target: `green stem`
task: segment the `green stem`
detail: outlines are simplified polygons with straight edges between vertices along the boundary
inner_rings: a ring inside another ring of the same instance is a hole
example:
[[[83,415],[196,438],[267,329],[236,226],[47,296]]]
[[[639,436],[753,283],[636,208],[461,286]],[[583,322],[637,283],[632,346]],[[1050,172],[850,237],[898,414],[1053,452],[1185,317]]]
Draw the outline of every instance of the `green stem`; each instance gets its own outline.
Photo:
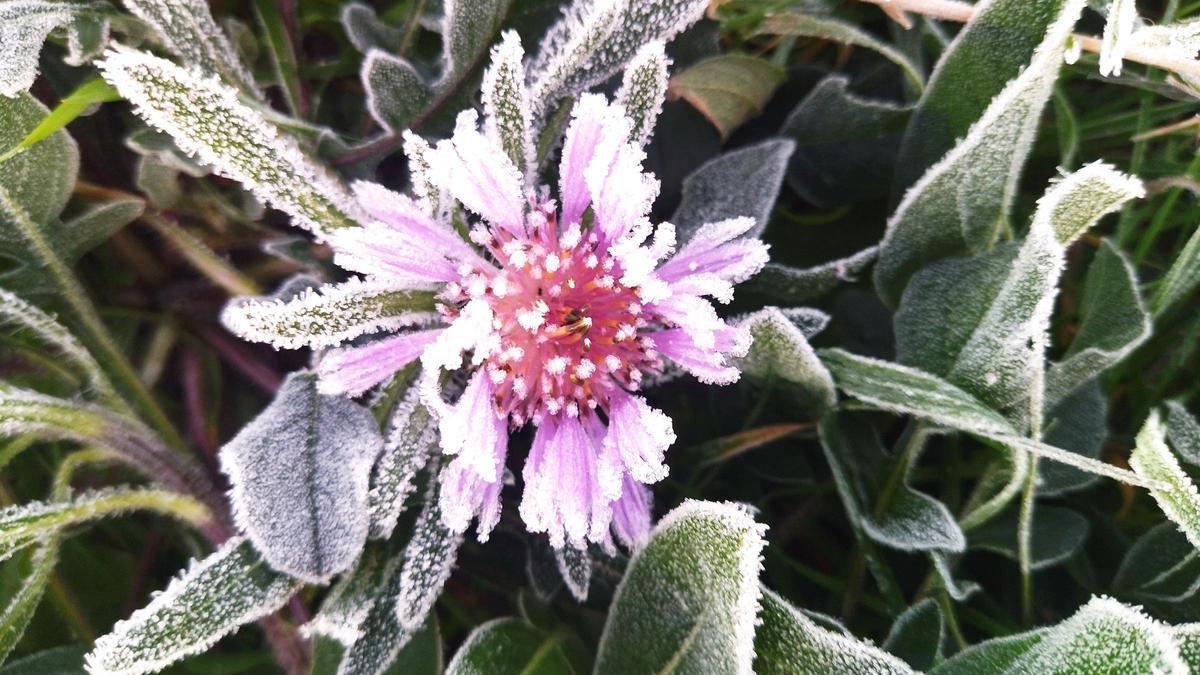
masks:
[[[1032,553],[1032,529],[1034,513],[1038,457],[1031,457],[1029,469],[1027,473],[1020,505],[1018,528],[1018,560],[1021,578],[1022,608],[1023,621],[1027,625],[1032,625],[1034,616]]]

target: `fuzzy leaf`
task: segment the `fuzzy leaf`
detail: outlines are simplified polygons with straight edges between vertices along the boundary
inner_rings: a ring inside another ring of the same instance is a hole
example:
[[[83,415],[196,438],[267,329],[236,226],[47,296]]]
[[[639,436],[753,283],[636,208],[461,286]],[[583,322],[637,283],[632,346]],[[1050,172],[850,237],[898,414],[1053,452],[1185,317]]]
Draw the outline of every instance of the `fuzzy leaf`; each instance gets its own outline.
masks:
[[[672,99],[682,98],[690,103],[716,127],[722,138],[727,138],[733,131],[762,111],[776,90],[786,78],[784,70],[771,61],[739,54],[723,54],[702,61],[673,76],[668,87],[668,96]]]
[[[1102,76],[1121,76],[1124,55],[1128,48],[1135,28],[1138,22],[1137,10],[1135,0],[1112,0],[1108,8],[1108,13],[1101,41],[1101,48],[1099,60],[1099,71]]]
[[[761,622],[754,635],[754,672],[760,675],[793,675],[800,673],[839,675],[911,675],[915,673],[904,662],[868,643],[825,629],[770,590],[763,589],[758,617]]]
[[[738,324],[749,331],[753,339],[749,352],[733,362],[746,376],[765,382],[770,381],[782,386],[804,415],[815,416],[837,400],[831,376],[816,355],[802,331],[790,320],[785,311],[774,307],[768,307],[743,318]]]
[[[991,17],[1002,11],[1019,14],[1049,14],[1053,17],[1033,57],[1018,77],[1005,86],[961,140],[908,190],[888,222],[875,271],[875,285],[884,301],[895,307],[911,276],[930,261],[949,256],[981,252],[993,244],[1008,218],[1021,168],[1033,142],[1040,114],[1050,95],[1061,65],[1064,43],[1082,8],[1083,0],[995,0],[972,21],[987,31]],[[971,83],[955,79],[953,84],[944,79],[954,53],[952,48],[944,59],[940,77],[935,75],[910,124],[904,148],[927,137],[917,130],[931,123],[930,97],[946,97],[945,87],[953,87],[955,103]],[[968,29],[959,36],[958,45],[975,32]],[[897,167],[907,167],[903,148]],[[1024,17],[1032,25],[1042,25],[1035,19]],[[995,75],[985,74],[983,80],[991,82]],[[999,48],[1011,54],[1011,44]],[[1030,28],[1021,24],[1019,34]]]
[[[324,230],[356,225],[367,221],[349,192],[330,171],[305,155],[293,138],[282,133],[254,109],[240,102],[236,91],[212,78],[205,78],[163,59],[138,51],[122,48],[109,51],[105,59],[98,64],[106,80],[118,89],[148,123],[171,136],[184,151],[195,155],[225,176],[241,182],[263,201],[291,215],[298,224],[319,234]]]
[[[1170,628],[1151,619],[1139,610],[1104,597],[1093,599],[1067,620],[1055,626],[1017,635],[995,639],[970,647],[932,670],[931,675],[973,675],[979,673],[1056,673],[1062,675],[1090,675],[1096,673],[1159,673],[1174,675],[1185,675],[1188,670],[1171,635]]]
[[[661,41],[652,41],[639,49],[625,70],[615,101],[624,108],[632,123],[630,140],[644,147],[649,142],[666,96],[668,84],[668,71],[671,61],[665,54],[665,47]]]
[[[69,24],[87,16],[111,13],[111,6],[106,2],[80,2],[45,0],[12,0],[0,4],[0,96],[13,97],[27,90],[32,84],[38,73],[38,59],[43,43],[51,31],[60,25]]]
[[[115,626],[112,632],[98,640],[87,658],[88,670],[93,675],[136,675],[157,671],[186,656],[205,651],[225,635],[243,625],[270,613],[284,604],[301,587],[298,581],[271,570],[247,539],[233,538],[205,560],[193,564],[183,575],[175,579],[146,606]]]
[[[1173,603],[1182,602],[1195,596],[1200,589],[1200,554],[1184,533],[1172,522],[1163,522],[1153,527],[1138,539],[1128,550],[1117,571],[1112,584],[1114,591],[1121,596],[1137,602],[1162,602]]]
[[[394,56],[378,49],[371,49],[363,62],[360,76],[367,95],[367,108],[371,115],[384,129],[395,132],[403,130],[425,110],[433,100],[433,90],[406,59]]]
[[[768,297],[774,301],[790,304],[806,302],[822,296],[844,283],[853,283],[874,261],[878,251],[877,246],[872,246],[848,257],[810,268],[800,269],[777,263],[769,263],[755,276],[743,284],[743,288]]]
[[[1166,434],[1171,446],[1182,459],[1192,465],[1200,465],[1200,424],[1179,401],[1168,401],[1166,405],[1167,411]]]
[[[409,388],[395,408],[390,418],[383,452],[373,470],[368,498],[370,513],[370,537],[380,539],[389,538],[415,486],[416,476],[441,449],[437,422],[422,401],[419,387],[414,386]]]
[[[1156,317],[1176,308],[1184,300],[1200,285],[1200,227],[1197,227],[1165,275],[1154,296],[1152,307]]]
[[[406,663],[411,659],[419,663],[422,655],[429,651],[415,639],[421,635],[423,640],[432,632],[436,640],[437,630],[435,618],[429,615],[423,629],[418,623],[417,630],[409,630],[400,625],[396,611],[402,576],[398,557],[388,565],[384,572],[380,585],[371,592],[370,606],[357,628],[358,637],[344,652],[338,670],[338,675],[380,675],[394,672],[398,675],[409,672],[414,663]],[[437,662],[441,665],[440,645],[437,649]]]
[[[41,602],[47,585],[58,561],[60,545],[57,537],[49,536],[43,538],[37,548],[30,554],[29,561],[30,570],[28,574],[22,578],[19,590],[8,599],[7,605],[0,614],[0,664],[6,659],[23,636]]]
[[[945,633],[945,622],[940,609],[933,600],[926,599],[909,608],[895,620],[882,646],[884,650],[899,657],[918,671],[926,671],[941,660],[942,644]]]
[[[389,558],[392,548],[385,543],[369,542],[352,569],[341,576],[321,603],[320,610],[299,630],[308,637],[320,636],[336,640],[341,646],[350,647],[362,636],[361,627],[375,603],[385,582],[395,571],[398,563]]]
[[[395,604],[395,611],[401,627],[414,633],[428,619],[435,603],[452,572],[457,559],[458,550],[463,541],[463,534],[449,529],[444,524],[437,492],[438,486],[437,481],[431,479],[431,485],[425,496],[424,504],[418,516],[411,539],[405,549]]]
[[[342,7],[340,20],[348,38],[357,50],[365,54],[374,49],[378,49],[389,53],[398,50],[403,39],[403,30],[389,25],[378,17],[374,8],[362,2],[352,2]]]
[[[337,285],[327,285],[317,289],[306,289],[285,300],[281,297],[235,299],[223,310],[221,319],[229,330],[244,339],[269,343],[277,348],[324,347],[334,346],[364,334],[430,323],[436,319],[434,292],[400,290],[391,284],[353,279]]]
[[[482,97],[489,133],[498,140],[505,153],[519,170],[526,173],[531,170],[535,158],[531,106],[525,84],[524,54],[519,38],[515,32],[509,31],[504,34],[502,42],[492,50],[491,63],[484,76],[482,87]]]
[[[114,402],[119,400],[107,376],[94,358],[70,331],[49,315],[13,294],[0,288],[0,324],[15,328],[17,332],[28,335],[55,353],[61,363],[79,376],[87,392],[107,402]]]
[[[15,146],[0,155],[0,164],[38,143],[51,137],[96,104],[120,100],[120,95],[109,85],[101,79],[95,78],[83,83],[67,96],[35,127]]]
[[[1163,511],[1180,529],[1196,547],[1200,549],[1200,497],[1193,482],[1182,469],[1166,443],[1166,432],[1158,411],[1153,410],[1137,435],[1135,447],[1128,462],[1137,474],[1151,480],[1160,481],[1166,485],[1151,490],[1152,495]]]
[[[750,673],[754,652],[754,636],[759,594],[758,576],[764,529],[741,506],[688,500],[660,520],[645,547],[635,554],[616,592],[599,646],[596,672],[697,672]]]
[[[204,75],[214,75],[247,94],[259,95],[252,75],[241,62],[224,32],[218,26],[205,0],[122,0],[125,6],[159,33],[165,47],[172,53],[180,57],[185,65],[194,68]]]
[[[498,33],[513,0],[445,0],[441,32],[445,46],[443,57],[443,74],[437,86],[441,89],[465,76],[480,63]]]
[[[593,573],[593,561],[588,551],[566,546],[554,550],[554,553],[560,576],[573,597],[580,603],[586,602],[589,594],[590,584]]]
[[[368,532],[367,501],[369,471],[383,444],[376,422],[368,411],[345,398],[320,395],[316,388],[316,376],[309,372],[289,375],[271,404],[221,449],[221,464],[232,485],[230,496],[238,523],[272,567],[310,582],[322,582],[349,568],[363,548]]]
[[[1032,522],[1031,545],[1031,570],[1038,571],[1063,563],[1082,549],[1090,532],[1090,525],[1085,517],[1071,509],[1038,504],[1035,508]],[[971,531],[970,548],[993,551],[1017,561],[1018,521],[1015,510],[1010,510],[1004,514],[987,522]]]
[[[753,217],[756,225],[746,233],[744,237],[759,237],[766,228],[770,213],[775,203],[794,144],[787,139],[776,139],[732,151],[711,159],[691,173],[683,182],[681,202],[670,221],[675,224],[680,245],[686,243],[702,225],[736,217]]]
[[[39,651],[14,661],[10,661],[0,668],[0,675],[85,675],[84,664],[84,649],[78,646],[63,646]]]
[[[575,672],[569,662],[558,637],[546,635],[525,621],[514,618],[503,618],[490,621],[479,626],[472,631],[446,668],[445,675],[568,675]]]
[[[1108,407],[1106,398],[1098,381],[1094,379],[1075,390],[1052,409],[1047,409],[1043,435],[1044,442],[1093,459],[1099,459],[1104,444],[1108,437]],[[1044,497],[1058,496],[1083,489],[1093,484],[1099,477],[1066,465],[1055,463],[1038,467],[1038,495]]]

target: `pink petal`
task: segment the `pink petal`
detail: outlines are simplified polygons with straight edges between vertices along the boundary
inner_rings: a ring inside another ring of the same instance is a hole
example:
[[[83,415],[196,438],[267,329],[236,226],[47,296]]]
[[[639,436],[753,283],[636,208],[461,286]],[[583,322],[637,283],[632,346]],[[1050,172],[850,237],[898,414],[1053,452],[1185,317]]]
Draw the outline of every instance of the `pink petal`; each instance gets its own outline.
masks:
[[[691,336],[681,329],[671,329],[648,334],[654,341],[656,350],[705,383],[727,385],[737,381],[741,373],[735,368],[727,365],[724,354],[718,349],[703,349],[697,346]],[[718,332],[716,341],[718,347],[723,345],[734,346],[735,337]]]
[[[630,551],[640,549],[648,540],[652,522],[651,510],[653,499],[651,492],[645,486],[627,476],[623,484],[621,497],[612,504],[612,532]]]
[[[633,395],[615,387],[610,394],[608,410],[609,424],[603,445],[617,449],[624,466],[637,481],[644,483],[656,482],[667,476],[668,470],[664,463],[665,452],[676,439],[671,419],[665,414],[649,405],[642,397]]]
[[[586,541],[603,542],[611,521],[610,499],[606,498],[597,475],[596,457],[601,450],[599,442],[604,430],[593,417],[589,425],[577,418],[547,418],[538,429],[523,471],[525,488],[520,507],[520,513],[530,531],[548,533],[552,547],[560,548],[567,542],[578,548],[586,546]]]
[[[322,393],[357,395],[386,379],[405,366],[420,357],[426,346],[430,344],[442,333],[443,329],[436,329],[401,334],[361,346],[331,350],[322,360],[317,369],[320,378],[319,387]]]
[[[339,229],[331,232],[327,238],[335,253],[335,262],[342,268],[371,276],[412,284],[428,284],[432,282],[446,282],[458,280],[460,276],[453,252],[438,249],[419,237],[398,235],[392,227],[380,222],[374,222],[361,227]]]
[[[440,486],[439,503],[442,513],[442,521],[450,530],[461,533],[467,529],[472,519],[478,517],[477,536],[480,542],[485,542],[499,520],[501,508],[500,496],[502,481],[486,482],[471,468],[466,466],[461,457],[444,467],[439,478]]]
[[[769,259],[768,247],[757,239],[736,239],[754,226],[754,218],[736,218],[703,225],[685,246],[656,271],[659,277],[670,282],[681,282],[694,275],[708,275],[735,284],[745,280],[760,271]]]
[[[580,222],[583,213],[591,201],[584,174],[602,137],[606,132],[606,126],[612,125],[610,108],[603,95],[583,94],[572,110],[572,120],[565,133],[560,168],[561,225],[564,229],[568,226]]]
[[[485,482],[494,483],[499,481],[507,448],[508,436],[506,419],[496,411],[493,401],[494,390],[490,380],[483,369],[478,369],[458,401],[438,420],[443,452],[450,455],[458,455],[463,469],[471,469]]]
[[[389,190],[381,185],[366,181],[357,181],[351,186],[359,203],[368,214],[393,230],[403,240],[420,244],[428,253],[484,266],[489,266],[484,260],[456,231],[432,218],[425,204],[420,203],[405,195]]]
[[[478,132],[477,115],[473,109],[460,113],[454,135],[451,139],[439,142],[427,155],[432,179],[453,195],[467,208],[491,223],[517,234],[523,234],[525,201],[522,176],[501,147]]]

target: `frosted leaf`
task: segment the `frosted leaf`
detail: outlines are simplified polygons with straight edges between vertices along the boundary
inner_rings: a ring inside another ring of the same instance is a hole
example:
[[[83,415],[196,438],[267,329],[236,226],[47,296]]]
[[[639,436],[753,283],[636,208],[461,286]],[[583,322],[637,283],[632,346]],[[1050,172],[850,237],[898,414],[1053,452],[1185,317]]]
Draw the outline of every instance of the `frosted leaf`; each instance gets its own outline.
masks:
[[[668,81],[668,70],[672,62],[665,54],[665,45],[660,41],[652,41],[639,49],[625,70],[621,86],[616,95],[615,102],[622,107],[632,122],[630,140],[643,147],[649,142],[666,96]]]
[[[1130,547],[1118,568],[1112,584],[1115,593],[1142,602],[1180,603],[1194,597],[1200,590],[1200,554],[1184,533],[1172,522],[1166,521],[1158,524],[1145,533]]]
[[[323,636],[334,640],[345,647],[352,646],[361,636],[361,626],[366,619],[386,578],[395,571],[396,561],[389,560],[390,548],[387,543],[369,542],[352,569],[340,577],[322,602],[319,611],[299,629],[306,637]]]
[[[1166,434],[1170,445],[1183,460],[1193,465],[1200,465],[1200,424],[1179,401],[1168,401],[1166,405],[1167,411]]]
[[[145,127],[132,132],[125,140],[125,145],[137,154],[147,157],[153,157],[163,164],[175,170],[193,177],[200,177],[210,174],[209,169],[201,164],[178,148],[170,136],[149,127]]]
[[[367,499],[369,472],[384,443],[371,412],[345,398],[318,394],[314,373],[293,373],[283,382],[273,402],[221,449],[221,465],[231,482],[230,497],[237,523],[273,567],[304,580],[319,583],[350,567],[365,545],[368,529]]]
[[[1143,26],[1137,28],[1128,41],[1130,47],[1155,53],[1160,57],[1187,60],[1194,59],[1200,49],[1200,20],[1191,19],[1174,23]]]
[[[380,539],[389,537],[406,505],[409,496],[414,490],[416,476],[437,453],[440,441],[437,422],[422,401],[420,387],[411,386],[391,414],[383,452],[373,470],[368,500],[370,512],[370,537]]]
[[[1171,630],[1179,649],[1181,657],[1193,673],[1200,669],[1200,623],[1191,623],[1175,626]]]
[[[751,673],[760,592],[758,579],[765,526],[756,523],[746,507],[734,504],[688,500],[660,520],[645,547],[635,553],[617,589],[598,649],[595,672],[629,673],[654,671]]]
[[[1082,9],[1083,0],[1068,0],[1062,4],[1028,66],[999,93],[962,139],[908,190],[888,222],[875,271],[875,286],[886,303],[895,307],[910,277],[929,261],[966,252],[981,252],[993,244],[1008,217],[1020,170],[1034,140],[1040,116],[1061,67],[1065,41]]]
[[[7,603],[0,615],[0,662],[4,661],[21,639],[38,609],[59,558],[60,543],[58,537],[48,536],[41,539],[40,546],[29,555],[29,572],[21,578],[19,588],[10,596],[5,599]]]
[[[361,52],[366,53],[373,49],[379,49],[390,53],[398,50],[403,39],[403,30],[389,25],[379,19],[374,8],[362,2],[351,2],[341,9],[340,20],[350,42]]]
[[[1122,71],[1123,58],[1138,22],[1136,0],[1113,0],[1108,8],[1107,19],[1102,36],[1099,60],[1099,71],[1102,76],[1120,76]]]
[[[708,0],[664,0],[660,2],[641,2],[637,0],[575,0],[564,12],[564,16],[545,33],[537,54],[529,69],[535,106],[550,106],[563,97],[574,95],[601,83],[623,68],[642,46],[653,41],[670,41],[674,36],[700,19]]]
[[[371,49],[364,60],[360,72],[360,77],[367,95],[367,108],[373,118],[385,129],[395,132],[403,130],[425,110],[433,100],[433,91],[411,64],[407,60],[378,49]]]
[[[893,472],[895,461],[885,452],[878,436],[870,425],[843,413],[825,415],[819,425],[820,439],[844,507],[855,529],[880,544],[902,551],[940,551],[950,553],[963,552],[966,547],[966,540],[954,517],[943,503],[913,489],[908,484],[909,476],[918,462],[912,461],[902,481],[893,488],[888,485],[889,476]],[[884,512],[874,511],[881,493],[892,490],[888,509]]]
[[[223,175],[241,182],[263,201],[291,215],[297,223],[319,235],[324,231],[368,222],[347,190],[330,171],[306,155],[292,137],[284,134],[266,120],[260,112],[240,102],[236,91],[213,77],[209,78],[152,55],[125,48],[107,51],[105,60],[97,62],[104,76],[150,125],[170,135],[184,152],[191,153]]]
[[[436,87],[442,91],[453,82],[467,75],[492,42],[508,12],[513,0],[444,0],[444,13],[441,25],[442,40],[445,46],[443,54],[443,73]]]
[[[777,302],[786,303],[806,302],[824,295],[840,285],[857,281],[859,277],[874,261],[878,252],[878,246],[872,246],[848,257],[806,269],[799,269],[778,263],[769,263],[756,275],[746,282],[745,288],[757,294],[766,296]]]
[[[77,2],[46,0],[14,0],[0,4],[0,95],[10,97],[26,90],[31,86],[38,73],[38,59],[43,44],[50,32],[58,26],[71,23],[82,13],[94,14],[101,12],[108,6],[103,2]]]
[[[155,29],[160,36],[166,49],[180,58],[186,66],[193,68],[203,74],[216,76],[247,94],[259,96],[259,91],[250,72],[241,62],[228,38],[215,21],[206,0],[121,0],[129,10]]]
[[[195,562],[180,576],[176,578],[146,606],[114,626],[112,632],[100,638],[87,658],[87,671],[93,675],[137,675],[155,672],[184,657],[206,651],[221,638],[245,624],[267,615],[284,605],[300,587],[300,582],[271,570],[247,539],[232,538],[203,561]]]
[[[565,546],[554,549],[554,554],[559,574],[573,597],[579,602],[586,602],[593,572],[593,561],[588,551],[570,546]]]
[[[396,616],[401,626],[407,631],[416,631],[429,616],[433,606],[450,576],[456,563],[458,550],[463,541],[463,533],[450,530],[444,525],[438,495],[438,482],[431,478],[430,485],[425,495],[425,502],[418,516],[411,539],[405,549],[395,607]],[[430,476],[437,475],[435,466]]]
[[[930,671],[932,675],[973,675],[979,673],[1056,673],[1062,675],[1090,675],[1096,673],[1159,673],[1163,675],[1185,675],[1188,671],[1169,627],[1150,618],[1138,609],[1105,597],[1098,597],[1091,600],[1070,618],[1056,626],[992,640],[970,647]]]
[[[337,671],[338,675],[380,675],[390,668],[414,638],[414,631],[406,630],[398,621],[396,606],[401,581],[400,556],[389,561],[380,584],[367,594],[371,597],[371,604],[358,628],[358,638],[345,651]],[[435,629],[430,625],[433,621],[432,616],[421,633]]]
[[[906,610],[895,620],[882,646],[884,650],[899,657],[918,671],[926,671],[942,659],[942,645],[945,635],[945,622],[940,609],[935,601],[927,598]]]
[[[778,195],[789,159],[796,144],[789,139],[774,139],[725,153],[706,162],[683,180],[681,203],[670,220],[675,224],[680,248],[687,243],[703,225],[735,217],[751,217],[756,223],[744,234],[745,238],[758,238],[765,229],[769,216]]]
[[[914,671],[899,659],[866,642],[825,629],[771,590],[763,589],[758,616],[760,622],[754,636],[754,672],[761,675],[913,675]]]
[[[809,344],[804,333],[778,308],[768,307],[747,316],[737,323],[738,327],[747,330],[752,338],[750,349],[743,357],[732,359],[731,363],[749,377],[783,386],[790,397],[807,413],[818,412],[836,402],[836,394],[831,376]]]
[[[515,167],[526,175],[527,183],[536,157],[533,139],[533,124],[529,96],[525,84],[524,53],[518,35],[513,31],[507,31],[503,36],[501,43],[492,49],[491,64],[484,75],[481,91],[488,134],[497,140]]]
[[[1151,336],[1151,318],[1141,297],[1136,272],[1125,254],[1105,239],[1098,249],[1087,276],[1083,292],[1078,328],[1070,347],[1061,360],[1051,365],[1046,373],[1046,406],[1048,410],[1080,386],[1116,364]]]
[[[84,65],[99,57],[109,45],[111,26],[109,17],[104,13],[91,14],[87,13],[76,14],[75,20],[68,27],[67,35],[68,41],[68,55],[62,60],[69,65],[76,66]]]
[[[79,168],[79,152],[73,139],[61,130],[22,153],[0,164],[0,232],[4,237],[6,246],[21,247],[30,236],[16,222],[19,211],[27,214],[31,225],[48,222],[58,216],[70,199]],[[49,114],[49,110],[28,93],[18,92],[11,98],[0,98],[0,147],[14,147]],[[56,228],[39,228],[35,231],[49,241],[54,252],[65,259],[75,251],[64,245],[69,239],[51,230]],[[5,288],[11,291],[19,290],[13,283],[12,272],[3,274]],[[26,257],[10,249],[10,256],[20,260]],[[36,256],[31,254],[27,257],[31,262]]]
[[[0,508],[0,561],[44,536],[81,523],[138,510],[150,510],[181,519],[193,525],[205,524],[212,518],[206,506],[190,497],[169,491],[146,489],[108,488],[80,494],[70,501],[56,502],[32,502]]]
[[[1130,465],[1137,474],[1151,480],[1159,481],[1166,484],[1151,490],[1151,494],[1162,510],[1179,528],[1196,547],[1200,549],[1200,497],[1193,482],[1183,470],[1167,445],[1166,432],[1158,411],[1153,409],[1136,438],[1136,444],[1129,460]]]
[[[1057,402],[1047,401],[1043,436],[1042,440],[1047,444],[1060,447],[1090,458],[1100,459],[1102,449],[1108,438],[1108,403],[1099,382],[1094,378]],[[1038,466],[1038,496],[1058,496],[1083,489],[1092,485],[1098,477],[1058,464]]]
[[[938,583],[947,593],[953,599],[959,602],[964,602],[982,589],[978,584],[972,581],[966,581],[955,578],[947,556],[934,552],[929,555],[936,574]]]
[[[1035,502],[1030,539],[1030,570],[1039,571],[1064,563],[1081,550],[1090,533],[1090,523],[1084,516],[1072,509],[1045,505]],[[974,529],[970,532],[970,548],[991,551],[1005,556],[1015,561],[1019,560],[1017,545],[1019,534],[1019,524],[1016,511],[1011,509]]]
[[[410,178],[414,195],[429,204],[431,213],[438,222],[448,222],[450,218],[448,211],[452,202],[445,190],[431,178],[431,170],[429,162],[429,155],[432,149],[428,142],[410,131],[403,132],[404,152],[409,162]]]
[[[475,628],[467,637],[445,670],[445,675],[521,675],[534,672],[552,674],[576,672],[567,657],[560,637],[545,634],[524,620],[513,618],[503,618],[489,621]]]
[[[221,321],[229,330],[243,339],[268,343],[277,348],[330,347],[371,332],[428,325],[437,320],[433,291],[404,290],[389,282],[367,281],[355,278],[339,284],[329,284],[317,289],[306,289],[290,299],[272,298],[240,298],[232,300],[222,312]]]

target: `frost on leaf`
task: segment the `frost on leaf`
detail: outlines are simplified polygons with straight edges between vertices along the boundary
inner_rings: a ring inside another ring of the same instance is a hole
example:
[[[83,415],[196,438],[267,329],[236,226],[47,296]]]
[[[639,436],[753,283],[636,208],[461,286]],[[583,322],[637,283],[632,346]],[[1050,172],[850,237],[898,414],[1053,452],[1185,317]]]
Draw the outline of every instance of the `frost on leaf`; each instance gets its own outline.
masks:
[[[427,620],[434,605],[454,567],[463,537],[462,533],[452,531],[444,525],[437,495],[438,488],[437,481],[431,480],[430,488],[426,491],[425,502],[417,518],[413,533],[404,553],[395,605],[396,616],[401,626],[408,631],[416,631]]]
[[[383,452],[373,470],[369,495],[370,523],[370,537],[380,539],[390,537],[414,487],[417,475],[439,448],[438,424],[422,401],[419,387],[413,386],[404,395],[390,417]]]
[[[400,557],[395,557],[388,563],[378,585],[367,594],[370,604],[358,627],[358,637],[345,651],[337,671],[338,675],[379,675],[389,669],[402,651],[414,639],[414,633],[400,625],[396,610],[396,604],[401,584]]]
[[[757,523],[743,506],[690,500],[666,515],[656,526],[647,544],[633,557],[617,589],[598,650],[596,672],[710,672],[749,674],[754,656],[754,635],[760,595],[758,579],[765,527]]]
[[[206,75],[215,75],[246,94],[258,96],[259,92],[251,74],[241,62],[228,38],[215,21],[206,0],[121,0],[129,10],[155,29],[170,52],[180,57],[184,64]]]
[[[247,539],[233,538],[203,561],[196,562],[179,577],[175,579],[145,607],[115,625],[112,632],[98,640],[87,658],[88,671],[93,675],[136,675],[158,671],[183,657],[205,651],[221,638],[245,624],[271,613],[283,605],[300,588],[300,582],[271,570]]]
[[[513,0],[445,0],[441,31],[444,47],[443,62],[443,72],[436,88],[444,89],[453,82],[467,75],[478,59],[492,42],[507,14]]]
[[[743,318],[738,325],[749,331],[752,341],[748,352],[742,357],[733,360],[733,364],[747,377],[782,386],[788,395],[806,414],[817,413],[836,402],[836,394],[831,376],[809,344],[804,333],[791,321],[784,311],[774,307],[768,307]]]
[[[503,36],[501,43],[492,50],[491,64],[485,73],[482,86],[482,99],[486,115],[487,132],[498,140],[505,153],[519,171],[527,174],[533,169],[532,164],[535,158],[533,138],[533,124],[529,96],[525,84],[524,54],[518,35],[512,31],[507,31]]]
[[[1102,76],[1121,76],[1123,59],[1138,21],[1137,9],[1135,0],[1113,0],[1108,8],[1108,14],[1102,37],[1099,61],[1099,71]]]
[[[366,53],[374,48],[389,52],[398,51],[403,39],[403,30],[386,24],[378,17],[374,8],[363,2],[351,2],[341,9],[340,20],[350,42],[361,52]]]
[[[996,672],[1017,673],[1059,673],[1065,675],[1089,675],[1093,673],[1158,673],[1164,675],[1185,675],[1188,671],[1169,627],[1149,618],[1138,608],[1130,607],[1110,598],[1098,597],[1091,600],[1069,619],[1055,626],[992,640],[970,647],[933,669],[930,675],[971,675]]]
[[[1123,558],[1112,583],[1113,591],[1122,596],[1139,602],[1176,603],[1187,601],[1200,591],[1200,557],[1196,548],[1173,522],[1165,521],[1153,527],[1134,542]]]
[[[77,2],[57,0],[11,0],[0,4],[0,95],[10,97],[26,90],[31,86],[38,73],[38,59],[43,44],[50,32],[59,26],[79,22],[112,10],[105,2]],[[72,26],[70,33],[72,37],[72,56],[84,56],[73,48],[79,44],[77,30]]]
[[[1200,497],[1194,484],[1180,466],[1167,444],[1167,432],[1162,422],[1158,410],[1153,410],[1136,437],[1136,445],[1130,457],[1129,463],[1136,473],[1148,479],[1165,483],[1164,487],[1152,489],[1151,494],[1165,514],[1171,519],[1196,547],[1200,549]]]
[[[274,568],[308,581],[320,583],[349,568],[363,548],[368,532],[367,500],[369,471],[383,444],[374,417],[367,410],[345,398],[318,394],[313,373],[299,373],[288,376],[271,404],[221,449],[221,463],[232,484],[230,495],[236,521]]]
[[[565,96],[570,96],[599,84],[623,68],[641,47],[653,41],[666,42],[701,18],[709,0],[665,0],[658,2],[644,2],[637,0],[575,0],[564,12],[562,19],[548,30],[530,67],[534,105],[550,106]]]
[[[1061,65],[1065,41],[1082,9],[1083,0],[1065,0],[1027,67],[999,93],[962,139],[908,190],[888,222],[875,271],[875,285],[882,299],[894,307],[911,276],[930,261],[964,253],[978,253],[993,244],[1008,216],[1017,186],[1017,178],[1032,145],[1043,108],[1050,95]]]
[[[587,549],[580,549],[569,546],[565,546],[553,550],[559,574],[574,598],[579,602],[586,602],[593,572],[593,561]]]
[[[379,49],[370,49],[363,62],[360,77],[367,94],[367,108],[372,116],[383,128],[395,132],[403,130],[427,108],[433,99],[433,91],[411,64],[405,59],[397,57]]]
[[[352,569],[342,575],[322,602],[320,609],[313,618],[300,629],[306,637],[323,636],[335,640],[346,648],[352,645],[361,637],[361,626],[367,617],[386,578],[395,571],[395,566],[389,558],[390,548],[386,543],[372,542],[367,545]]]
[[[826,294],[842,284],[855,282],[877,257],[878,246],[872,246],[848,257],[805,269],[799,269],[779,263],[768,263],[757,275],[746,282],[746,287],[758,294],[765,295],[778,302],[791,303],[807,302]]]
[[[644,147],[649,142],[666,96],[668,81],[668,70],[672,61],[665,55],[665,45],[660,41],[653,41],[640,48],[625,70],[621,86],[616,95],[616,102],[621,105],[632,122],[630,140]]]
[[[1200,465],[1200,423],[1179,401],[1168,401],[1166,407],[1168,412],[1167,423],[1167,439],[1174,450],[1188,463],[1194,465]]]
[[[487,622],[474,629],[463,643],[445,670],[446,675],[520,675],[528,673],[576,673],[558,636],[546,634],[524,620],[515,618],[503,618]]]
[[[866,642],[824,628],[772,591],[763,588],[758,616],[760,622],[754,636],[754,672],[760,675],[793,675],[797,673],[836,673],[840,675],[911,675],[915,672],[899,659]]]
[[[264,202],[291,215],[297,223],[319,235],[327,230],[368,222],[347,190],[330,171],[306,155],[292,137],[282,134],[257,111],[239,101],[237,92],[212,76],[204,76],[147,53],[121,48],[109,51],[99,65],[104,76],[150,125],[170,135],[184,152],[194,155],[223,175],[241,182]]]
[[[774,139],[728,152],[710,160],[695,170],[683,181],[681,202],[670,221],[675,224],[680,247],[687,243],[703,225],[737,217],[751,217],[756,223],[743,236],[750,238],[759,237],[766,228],[769,215],[778,195],[795,143],[788,139]]]
[[[394,284],[353,279],[336,285],[327,285],[317,289],[306,289],[291,298],[241,298],[231,301],[221,314],[222,322],[229,330],[243,339],[268,343],[277,348],[330,347],[371,332],[428,324],[436,320],[433,292],[396,289]]]

